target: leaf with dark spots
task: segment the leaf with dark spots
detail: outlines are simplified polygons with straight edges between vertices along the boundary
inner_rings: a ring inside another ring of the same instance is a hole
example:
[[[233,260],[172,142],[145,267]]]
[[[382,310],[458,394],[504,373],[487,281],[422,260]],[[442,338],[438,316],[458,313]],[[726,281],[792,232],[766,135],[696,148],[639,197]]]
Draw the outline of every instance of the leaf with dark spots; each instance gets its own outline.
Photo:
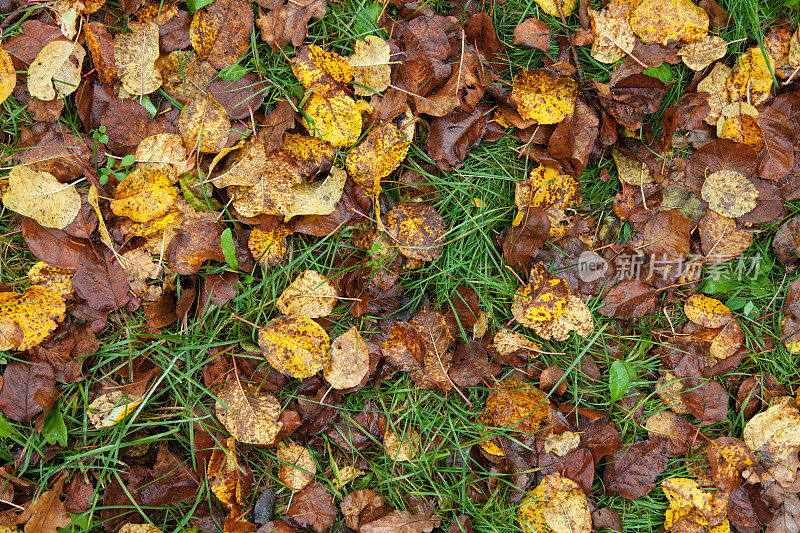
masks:
[[[648,220],[644,227],[643,238],[645,245],[644,249],[651,255],[661,260],[667,257],[680,260],[688,256],[690,249],[690,235],[692,228],[692,221],[675,208],[665,211],[659,211]]]
[[[89,252],[85,255],[72,279],[72,283],[77,295],[93,308],[103,312],[113,311],[124,307],[130,300],[128,275],[112,252],[105,247],[96,254]]]
[[[451,379],[456,385],[463,387],[477,386],[481,383],[489,383],[500,371],[499,365],[490,362],[486,350],[478,341],[462,339],[456,348],[453,359],[453,363],[448,372]]]
[[[55,387],[55,382],[53,370],[48,364],[41,362],[10,361],[3,372],[2,387],[0,394],[0,410],[10,419],[21,422],[26,423],[43,410],[43,406],[36,400],[37,393]]]
[[[710,112],[710,107],[708,102],[709,94],[702,92],[691,92],[683,95],[678,102],[676,115],[677,119],[677,130],[687,131],[699,128],[703,125],[703,122]]]
[[[432,122],[427,147],[429,156],[436,162],[438,167],[444,170],[460,167],[466,157],[469,150],[480,142],[483,136],[487,123],[485,115],[486,110],[483,105],[478,105],[475,109],[468,113],[456,111],[442,117],[435,118]]]
[[[194,220],[183,226],[169,244],[165,254],[165,259],[172,269],[179,274],[187,275],[197,273],[202,265],[207,260],[213,260],[225,263],[225,258],[222,251],[221,240],[222,231],[214,219],[203,218]]]
[[[245,119],[260,108],[264,101],[267,91],[267,84],[254,73],[249,73],[234,81],[227,81],[217,78],[211,81],[206,88],[218,103],[224,107],[231,119]]]
[[[755,175],[757,167],[757,154],[750,146],[727,139],[719,139],[704,145],[692,154],[686,169],[687,175],[703,181],[707,176],[722,170],[728,170],[737,172],[747,177]]]
[[[603,481],[607,492],[616,493],[627,499],[636,499],[647,494],[655,488],[656,479],[666,468],[668,463],[667,446],[667,439],[658,438],[635,442],[629,446],[624,447],[614,455],[610,463],[606,465]]]
[[[537,476],[541,477],[550,474],[557,472],[563,476],[572,480],[578,484],[587,494],[591,493],[591,487],[594,476],[594,469],[595,465],[592,453],[586,447],[580,446],[559,457],[556,453],[539,453],[537,465]]]
[[[772,249],[782,264],[788,268],[793,268],[800,259],[800,215],[790,219],[783,224],[778,231],[775,236],[772,243]]]
[[[62,230],[43,227],[31,218],[24,218],[22,222],[22,235],[31,251],[38,259],[54,267],[75,270],[82,264],[89,241],[72,237]]]
[[[771,107],[767,107],[759,110],[758,122],[761,129],[764,146],[758,158],[758,174],[760,178],[777,182],[792,171],[795,162],[794,143],[791,126],[786,116],[779,111]]]
[[[189,31],[192,18],[188,12],[183,10],[177,10],[177,12],[164,23],[159,24],[159,43],[161,52],[168,53],[187,48],[191,45]]]
[[[19,147],[14,154],[16,160],[34,170],[48,172],[62,182],[71,181],[83,175],[93,155],[91,147],[91,142],[80,136],[72,133],[59,123],[48,124],[42,123],[37,123],[30,129],[21,131]]]

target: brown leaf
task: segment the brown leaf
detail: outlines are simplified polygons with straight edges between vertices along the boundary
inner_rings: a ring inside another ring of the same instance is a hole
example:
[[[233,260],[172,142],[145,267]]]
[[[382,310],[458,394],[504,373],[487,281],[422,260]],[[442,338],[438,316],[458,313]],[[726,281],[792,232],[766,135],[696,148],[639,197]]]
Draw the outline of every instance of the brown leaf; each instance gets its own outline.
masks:
[[[514,46],[524,46],[537,49],[544,52],[549,51],[551,38],[550,28],[545,23],[535,18],[531,18],[523,22],[516,27],[513,32],[514,38]]]
[[[753,149],[746,145],[726,139],[719,139],[706,144],[693,153],[686,168],[687,175],[702,181],[706,176],[722,170],[728,170],[737,172],[746,176],[754,176],[757,166],[757,154]]]
[[[599,133],[599,118],[594,110],[579,100],[576,104],[573,114],[567,117],[557,125],[548,143],[548,153],[554,157],[565,162],[564,168],[569,173],[576,176],[580,175],[585,168]]]
[[[359,533],[430,533],[434,527],[438,527],[442,521],[436,514],[432,517],[425,514],[413,514],[404,510],[395,510],[378,519],[361,526]]]
[[[51,490],[44,492],[32,503],[28,507],[20,516],[20,520],[26,523],[24,529],[25,533],[58,533],[58,528],[63,528],[68,526],[73,521],[67,512],[60,498],[65,477],[62,476],[56,481]]]
[[[603,306],[597,309],[599,314],[609,317],[641,317],[654,312],[656,296],[655,289],[650,283],[636,279],[625,279],[609,291],[603,299]]]
[[[387,214],[386,230],[392,242],[404,256],[425,261],[432,261],[437,259],[443,251],[446,227],[444,221],[437,211],[431,205],[415,202],[407,202],[398,205]]]
[[[791,172],[795,163],[794,144],[791,126],[785,115],[772,107],[767,107],[759,110],[758,122],[762,132],[765,147],[759,155],[758,164],[758,176],[766,180],[778,181]]]
[[[456,111],[445,116],[435,118],[431,123],[431,127],[427,145],[428,154],[436,162],[438,167],[444,170],[460,167],[466,157],[469,150],[480,142],[484,134],[487,123],[483,106],[478,106],[470,112]]]
[[[51,228],[45,228],[32,219],[24,218],[22,222],[22,234],[32,253],[40,260],[54,267],[75,270],[83,263],[89,241],[84,239],[73,238],[64,231]]]
[[[635,499],[647,494],[655,488],[656,479],[666,468],[668,463],[667,448],[667,439],[657,438],[636,442],[631,445],[624,447],[616,453],[606,467],[603,479],[607,492],[617,493],[627,499]]]
[[[83,363],[89,356],[97,351],[100,345],[98,340],[87,324],[69,323],[62,326],[44,343],[33,347],[32,352],[36,357],[50,364],[53,370],[55,381],[70,383],[81,381],[84,377],[82,369]]]
[[[327,6],[326,0],[307,0],[302,2],[289,2],[285,5],[281,5],[266,14],[259,10],[259,15],[255,22],[260,32],[261,39],[269,44],[273,52],[291,43],[294,47],[300,47],[308,32],[307,24],[312,17],[320,19],[324,16]]]
[[[220,69],[233,65],[247,50],[250,44],[250,37],[253,27],[252,4],[244,0],[217,0],[208,6],[196,12],[192,21],[190,29],[191,43],[201,60],[209,62],[213,67]]]
[[[711,470],[711,476],[719,488],[725,491],[731,492],[742,485],[742,472],[755,466],[756,461],[750,449],[741,440],[731,437],[720,437],[709,442],[706,449]]]
[[[206,475],[210,490],[224,506],[231,510],[241,508],[247,504],[252,482],[252,472],[237,452],[235,438],[231,436],[223,447],[214,449],[206,470]]]
[[[611,88],[600,87],[600,103],[617,121],[620,125],[631,130],[637,130],[641,125],[645,114],[653,113],[657,111],[664,96],[668,90],[668,86],[658,79],[642,73],[630,76],[619,81]]]
[[[206,260],[225,261],[220,241],[222,232],[219,226],[213,218],[198,218],[182,225],[175,237],[171,240],[166,250],[164,257],[170,267],[177,273],[185,275],[197,273],[202,265]]]
[[[219,78],[212,79],[205,88],[213,97],[227,112],[231,119],[238,120],[249,118],[251,113],[260,108],[263,103],[267,93],[267,84],[254,73],[248,73],[234,81],[226,81]]]
[[[691,413],[700,421],[700,425],[706,425],[721,421],[726,419],[728,414],[728,402],[729,398],[727,393],[721,385],[715,381],[707,381],[691,379],[684,383],[685,391],[681,394],[681,398]]]
[[[692,221],[675,208],[665,211],[659,211],[648,220],[644,227],[643,238],[646,252],[659,259],[683,259],[688,256],[690,249],[689,239],[692,228]]]
[[[293,496],[292,502],[287,511],[293,521],[303,527],[311,527],[318,533],[325,531],[333,524],[337,516],[337,510],[333,503],[333,499],[323,485],[313,482]]]
[[[55,386],[54,374],[52,368],[47,364],[39,362],[33,363],[18,361],[11,361],[6,367],[3,374],[2,390],[0,390],[0,409],[10,419],[26,423],[43,410],[43,406],[36,401],[37,392],[50,388]]]
[[[244,443],[265,446],[274,445],[277,437],[283,425],[279,420],[281,405],[272,394],[267,393],[252,385],[245,384],[241,386],[236,380],[227,383],[217,395],[218,399],[215,409],[216,414],[229,433],[239,441]]]
[[[78,296],[84,300],[93,308],[103,312],[119,309],[125,306],[130,301],[128,276],[111,250],[104,248],[100,256],[89,254],[81,263],[72,279],[73,286]]]

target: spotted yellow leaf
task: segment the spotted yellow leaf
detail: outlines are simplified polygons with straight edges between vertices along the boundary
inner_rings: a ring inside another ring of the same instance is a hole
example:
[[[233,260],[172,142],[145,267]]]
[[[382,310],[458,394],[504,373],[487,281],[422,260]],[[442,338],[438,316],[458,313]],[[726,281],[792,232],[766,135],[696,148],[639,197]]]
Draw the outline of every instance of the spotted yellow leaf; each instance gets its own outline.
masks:
[[[698,41],[707,35],[709,26],[709,18],[707,12],[689,0],[644,0],[634,8],[630,18],[630,24],[635,34],[646,44],[659,44],[666,45],[671,41],[683,41],[689,43]]]
[[[60,294],[47,287],[35,285],[30,287],[22,294],[11,292],[0,292],[0,350],[27,350],[40,343],[58,327],[58,322],[64,319],[66,306]]]
[[[361,134],[362,122],[362,117],[353,99],[342,93],[338,93],[328,98],[315,93],[308,98],[303,110],[302,121],[307,130],[313,135],[332,144],[336,147],[348,147],[353,145]]]
[[[53,175],[45,171],[36,171],[27,166],[17,165],[12,168],[8,178],[8,188],[2,198],[3,202],[8,209],[33,219],[43,226],[51,228],[62,229],[71,223],[79,212],[81,205],[81,198],[74,185],[60,183]]]
[[[349,85],[353,77],[352,69],[346,59],[335,53],[327,52],[316,45],[308,45],[299,49],[296,56],[291,61],[292,69],[303,86],[317,94],[324,97],[330,97],[343,91],[345,86]]]
[[[330,339],[324,329],[316,322],[309,318],[301,316],[282,316],[258,331],[258,340],[263,354],[272,367],[288,377],[304,379],[313,375],[323,368],[330,358]]]
[[[148,222],[164,215],[175,202],[179,194],[178,189],[171,184],[169,178],[162,173],[151,169],[137,169],[129,175],[117,188],[115,198],[111,200],[110,205],[113,212],[119,216],[125,216],[136,222]]]
[[[574,112],[578,89],[577,82],[569,76],[559,76],[542,69],[531,70],[523,69],[515,77],[509,102],[516,105],[519,113],[523,119],[532,120],[539,124],[555,124],[560,122],[567,116]]]

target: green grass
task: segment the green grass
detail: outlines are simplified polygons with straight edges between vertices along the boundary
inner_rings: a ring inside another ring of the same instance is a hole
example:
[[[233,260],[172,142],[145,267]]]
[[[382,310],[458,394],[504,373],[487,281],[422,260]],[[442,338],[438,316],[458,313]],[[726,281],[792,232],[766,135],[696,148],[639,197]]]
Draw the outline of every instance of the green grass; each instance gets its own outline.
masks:
[[[240,276],[239,294],[222,309],[213,306],[201,317],[192,316],[158,334],[148,333],[142,312],[111,314],[98,352],[85,363],[86,381],[60,386],[59,409],[72,441],[45,462],[37,456],[48,452],[48,441],[29,425],[10,423],[0,447],[0,463],[17,465],[13,475],[32,481],[44,492],[62,472],[89,477],[95,488],[90,511],[74,517],[73,531],[101,531],[103,491],[122,474],[133,453],[152,452],[163,442],[179,457],[193,463],[197,424],[217,435],[222,428],[214,417],[214,392],[204,384],[203,371],[219,349],[256,342],[254,328],[232,317],[232,313],[261,326],[277,315],[272,304],[300,271],[312,268],[330,277],[342,271],[333,253],[342,249],[353,251],[350,230],[323,239],[295,236],[286,262],[267,272]],[[466,457],[474,446],[488,435],[475,417],[481,412],[489,389],[483,385],[463,390],[471,405],[453,391],[443,394],[421,390],[399,373],[377,386],[346,395],[338,408],[345,421],[362,410],[365,400],[373,401],[398,436],[414,430],[421,436],[422,450],[409,464],[391,460],[378,442],[358,452],[345,452],[325,435],[315,438],[312,453],[319,473],[317,477],[338,499],[354,489],[372,488],[390,505],[406,509],[406,495],[429,500],[445,519],[444,527],[457,515],[471,515],[476,532],[518,531],[509,477],[481,468],[473,469]],[[512,135],[473,149],[462,167],[450,172],[426,172],[420,164],[430,162],[422,149],[413,147],[404,166],[421,172],[437,190],[435,204],[448,228],[443,256],[402,277],[407,310],[429,302],[447,307],[458,285],[474,288],[493,328],[503,327],[511,321],[510,304],[519,281],[505,266],[493,237],[514,218],[514,183],[528,175],[534,163],[516,157],[520,142]],[[643,426],[620,402],[611,403],[606,373],[597,381],[582,371],[590,359],[603,367],[612,363],[612,344],[621,344],[623,357],[638,370],[634,386],[641,391],[640,404],[646,416],[664,408],[653,388],[662,362],[652,352],[663,341],[653,333],[684,323],[680,292],[666,304],[670,319],[663,314],[628,323],[597,317],[596,335],[586,339],[575,336],[564,342],[545,341],[540,363],[564,368],[568,392],[557,401],[607,412],[627,443],[648,435]],[[769,245],[779,223],[759,234],[747,255],[761,254],[763,266],[757,277],[729,285],[700,286],[705,292],[726,302],[752,306],[754,312],[741,318],[749,354],[730,378],[745,377],[759,371],[772,373],[793,395],[796,365],[779,341],[781,309],[787,288],[798,274],[787,273],[773,258]],[[87,398],[101,380],[131,378],[135,358],[163,369],[148,388],[144,401],[122,423],[100,430],[93,428],[86,414]],[[310,22],[308,41],[345,55],[351,53],[354,39],[384,33],[370,17],[371,4],[366,0],[345,0],[330,4],[324,20]],[[579,23],[574,15],[564,25],[560,19],[544,15],[533,1],[510,0],[492,10],[496,31],[507,47],[511,70],[541,67],[542,53],[512,45],[514,28],[526,18],[541,17],[557,35],[569,36]],[[622,515],[625,532],[659,530],[667,502],[660,489],[634,501],[605,494],[600,476],[596,476],[592,495],[600,506],[610,506]],[[250,54],[241,61],[242,67],[268,75],[274,85],[266,104],[303,93],[286,60],[295,51],[273,52],[254,32]],[[35,263],[8,210],[0,215],[0,284],[18,292],[29,284],[25,273]],[[724,1],[734,23],[721,34],[727,40],[750,38],[761,44],[768,23],[779,14],[797,15],[797,7],[787,11],[775,2],[765,5],[751,0]],[[584,202],[581,211],[597,220],[613,219],[612,203],[620,182],[598,180],[603,167],[615,175],[615,166],[608,160],[591,165],[580,178]],[[280,514],[292,497],[278,480],[275,449],[248,448],[244,456],[254,472],[253,501],[266,486],[277,489],[276,508]],[[32,124],[26,109],[12,97],[3,106],[0,123],[6,144],[0,152],[0,163],[8,168],[22,128]],[[218,506],[203,479],[196,499],[172,506],[165,515],[171,531],[182,531],[197,506]],[[646,127],[659,131],[662,109],[677,102],[693,74],[680,64],[671,67],[676,82]],[[607,82],[612,67],[595,62],[583,46],[578,53],[587,78]],[[688,457],[674,458],[659,480],[689,474],[693,464],[700,460],[699,445]],[[712,435],[741,435],[744,420],[733,408],[727,420],[703,430]],[[360,464],[365,474],[341,488],[334,483],[333,464],[340,466]],[[344,304],[334,311],[331,338],[343,332],[352,323]],[[284,407],[299,398],[299,382],[292,382],[276,395]],[[375,317],[362,317],[354,322],[365,334],[379,331]],[[74,107],[68,105],[63,120],[71,129],[81,129]],[[470,493],[470,482],[479,487],[491,484],[497,487],[482,500]],[[387,194],[397,201],[406,193],[399,183],[387,183]],[[753,45],[752,41],[732,44],[728,53],[733,58]],[[203,268],[202,276],[226,271],[225,265],[215,264]],[[800,206],[789,205],[789,216],[800,214]],[[4,32],[7,38],[19,30],[16,24]],[[589,301],[592,310],[600,306],[599,297]],[[496,435],[513,435],[513,431],[498,429]],[[511,328],[534,337],[514,324]],[[443,1],[431,5],[443,10]]]

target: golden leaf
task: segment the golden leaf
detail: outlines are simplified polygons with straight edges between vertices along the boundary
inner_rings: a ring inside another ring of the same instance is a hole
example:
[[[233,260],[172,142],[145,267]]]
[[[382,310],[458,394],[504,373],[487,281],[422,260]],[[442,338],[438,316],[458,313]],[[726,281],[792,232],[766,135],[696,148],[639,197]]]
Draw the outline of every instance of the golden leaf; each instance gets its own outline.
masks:
[[[282,314],[316,318],[327,316],[333,311],[337,301],[337,296],[335,288],[332,282],[314,270],[305,270],[286,288],[274,304]]]
[[[686,45],[679,50],[678,54],[686,65],[693,70],[698,71],[703,70],[726,54],[728,43],[723,39],[717,36],[706,35],[702,40]]]
[[[565,431],[564,433],[557,435],[551,434],[547,436],[544,442],[544,449],[545,453],[553,453],[561,458],[578,447],[580,443],[580,434],[570,431]]]
[[[57,40],[47,44],[43,47],[29,67],[27,84],[30,95],[45,101],[53,100],[57,97],[62,98],[70,94],[76,90],[81,80],[81,69],[85,54],[85,50],[76,43],[65,41]]]
[[[710,259],[717,261],[724,261],[734,258],[746,250],[753,243],[753,232],[737,228],[736,220],[720,215],[710,209],[698,225],[701,239],[703,253]]]
[[[362,142],[348,152],[346,159],[346,165],[348,173],[367,195],[375,197],[381,192],[380,181],[397,169],[406,156],[411,143],[407,141],[395,125],[390,122],[383,122],[370,130]]]
[[[137,148],[135,153],[137,168],[144,169],[150,169],[161,173],[168,177],[171,183],[177,183],[181,175],[193,168],[194,159],[189,157],[179,135],[172,133],[162,133],[144,138]]]
[[[391,81],[390,48],[387,42],[379,37],[371,35],[366,37],[364,41],[359,40],[355,41],[353,54],[347,58],[353,73],[353,81],[355,94],[361,96],[370,96],[383,91],[387,89]]]
[[[45,262],[39,261],[28,271],[27,275],[33,284],[47,288],[63,297],[67,297],[73,294],[74,290],[71,281],[75,271],[56,267],[49,265]]]
[[[329,98],[316,94],[311,95],[303,108],[302,123],[311,134],[330,143],[336,147],[348,147],[356,143],[361,133],[362,119],[355,102],[352,98],[342,93],[338,93]]]
[[[181,104],[185,104],[203,91],[208,84],[216,77],[217,71],[207,61],[200,62],[194,53],[179,50],[169,53],[159,64],[162,80],[162,87],[165,92]]]
[[[311,176],[316,174],[322,170],[329,168],[336,154],[336,148],[331,144],[316,137],[287,133],[284,138],[284,143],[281,149],[293,158],[297,163],[301,173],[305,176]]]
[[[535,121],[539,124],[555,124],[560,122],[567,116],[574,112],[578,90],[578,86],[574,79],[568,76],[557,76],[543,69],[532,70],[523,68],[514,78],[513,88],[509,99],[510,103],[515,104],[520,115],[523,119]]]
[[[163,174],[157,171],[149,169],[137,169],[129,175],[117,188],[115,198],[110,201],[110,206],[115,215],[129,217],[132,221],[141,223],[148,222],[164,215],[175,202],[179,194],[178,189],[171,184],[169,179]]]
[[[563,314],[554,320],[543,322],[536,321],[531,323],[531,328],[543,339],[562,341],[569,339],[569,333],[573,331],[580,336],[586,338],[591,334],[594,328],[594,320],[590,310],[580,297],[571,295]]]
[[[265,446],[275,445],[275,440],[284,424],[279,421],[281,406],[272,394],[266,392],[253,385],[243,384],[234,381],[226,383],[222,390],[217,395],[218,399],[215,408],[216,415],[229,433],[237,440],[246,444]]]
[[[555,17],[560,17],[559,6],[564,17],[568,17],[571,13],[577,3],[577,0],[536,0],[536,2],[544,12]]]
[[[384,450],[389,458],[394,461],[407,462],[412,462],[419,452],[421,441],[420,437],[417,431],[412,428],[406,427],[399,436],[389,428],[385,433],[383,439]]]
[[[309,318],[301,316],[282,316],[275,320],[265,327],[259,330],[258,341],[264,355],[271,366],[286,376],[295,378],[304,379],[313,375],[324,368],[330,359],[330,340],[324,329],[316,322]]]
[[[248,242],[248,246],[253,255],[265,270],[269,269],[278,264],[286,254],[287,248],[287,241],[286,237],[292,234],[292,231],[282,224],[273,229],[265,231],[258,227],[254,227],[251,231]]]
[[[529,283],[519,288],[514,296],[514,302],[511,309],[514,317],[522,326],[533,327],[534,322],[547,322],[555,320],[564,314],[568,304],[570,295],[569,287],[564,280],[549,273],[540,262],[532,266],[529,278]]]
[[[513,378],[506,378],[491,391],[487,400],[485,410],[480,416],[481,421],[486,425],[491,427],[508,428],[527,433],[532,433],[550,422],[550,404],[546,394],[532,385]]]
[[[722,110],[720,116],[717,122],[717,136],[721,138],[726,138],[749,145],[758,153],[764,146],[764,141],[762,131],[758,120],[759,114],[758,110],[753,106],[745,102],[737,102],[726,105]]]
[[[359,385],[369,371],[369,355],[366,343],[356,327],[352,326],[349,330],[332,341],[331,355],[330,362],[324,366],[324,376],[334,389],[345,390]]]
[[[578,484],[558,473],[546,475],[536,488],[528,492],[528,496],[523,500],[518,510],[517,517],[524,533],[590,533],[592,529],[592,521],[589,506],[583,491]]]
[[[711,328],[723,327],[733,319],[733,313],[720,301],[701,294],[694,294],[688,299],[684,305],[684,312],[689,320],[701,326]]]
[[[702,199],[708,202],[710,209],[724,216],[731,218],[737,218],[753,210],[757,206],[758,191],[753,183],[743,175],[731,170],[721,170],[711,174],[706,178],[701,191]]]
[[[290,490],[294,492],[301,490],[307,486],[314,479],[317,469],[315,464],[308,449],[292,443],[288,445],[279,448],[276,455],[279,462],[278,477],[281,482]]]
[[[201,60],[207,60],[210,65],[220,70],[236,63],[242,55],[246,53],[250,44],[250,38],[254,23],[251,3],[246,0],[216,0],[205,8],[197,11],[194,16],[190,26],[190,41]]]
[[[626,156],[616,150],[612,150],[612,154],[617,170],[617,176],[623,182],[636,187],[653,182],[654,178],[652,173],[649,169],[646,164],[635,159]]]
[[[427,261],[433,261],[441,255],[443,250],[445,229],[444,221],[437,211],[430,205],[418,202],[406,202],[398,205],[387,214],[386,231],[401,254],[409,258]]]
[[[774,60],[769,56],[770,65],[768,66],[764,55],[758,46],[754,46],[745,53],[739,56],[727,81],[727,87],[731,102],[746,102],[756,106],[762,103],[770,96],[773,80],[770,69],[774,69]]]
[[[15,69],[10,54],[6,51],[2,49],[2,45],[0,42],[0,104],[2,104],[12,93],[16,85],[17,78]]]
[[[40,343],[51,333],[56,330],[58,326],[57,322],[64,319],[66,307],[61,295],[47,287],[34,285],[26,289],[23,294],[12,292],[0,292],[0,350],[27,350]]]
[[[589,8],[589,14],[594,38],[591,49],[591,56],[600,63],[611,64],[631,53],[635,43],[635,37],[628,20],[606,9],[601,12]]]
[[[283,151],[273,151],[266,154],[265,167],[260,173],[248,176],[255,180],[253,186],[229,186],[228,191],[233,197],[232,204],[238,213],[244,216],[253,217],[261,214],[274,215],[286,215],[290,213],[295,201],[294,187],[303,182],[295,161]],[[247,180],[248,175],[241,176]]]
[[[217,153],[225,147],[231,128],[230,118],[225,110],[213,97],[198,92],[184,107],[178,119],[178,127],[185,146],[190,150],[196,150],[202,153]]]
[[[285,216],[286,221],[295,216],[304,215],[327,215],[334,212],[337,204],[341,198],[347,178],[347,173],[339,167],[333,167],[328,177],[321,181],[311,183],[304,181],[292,187],[294,199]]]
[[[249,468],[242,463],[236,448],[236,440],[233,436],[227,440],[225,448],[214,448],[206,470],[206,475],[211,491],[227,509],[241,508],[247,504],[247,498],[250,487],[250,480],[246,479]]]
[[[155,91],[161,86],[162,81],[161,74],[154,65],[160,54],[159,41],[159,26],[153,22],[138,23],[131,21],[128,25],[129,33],[119,34],[114,38],[114,52],[117,74],[122,84],[122,89],[126,95],[145,95]]]
[[[74,185],[66,185],[60,182],[50,173],[43,171],[36,171],[26,166],[17,165],[12,168],[9,177],[9,187],[3,195],[3,202],[8,209],[33,219],[43,226],[51,228],[62,229],[71,223],[79,212],[82,201]]]
[[[291,68],[303,86],[317,94],[324,97],[332,97],[342,92],[347,85],[352,81],[353,76],[351,68],[348,62],[338,54],[325,51],[316,45],[308,45],[299,49],[296,56],[291,59]]]
[[[267,165],[267,154],[263,143],[256,136],[252,136],[231,147],[222,149],[213,159],[209,166],[208,179],[213,183],[215,187],[222,188],[233,185],[238,186],[252,186],[258,183]],[[217,165],[225,157],[225,162],[219,171],[215,172]],[[280,159],[281,164],[284,164],[285,159]]]
[[[727,516],[729,493],[722,491],[702,489],[695,480],[687,478],[669,478],[662,483],[662,488],[670,503],[670,507],[666,512],[664,527],[669,531],[681,532],[688,531],[704,531],[716,533],[725,533],[730,530]]]
[[[683,41],[689,43],[698,41],[707,35],[709,26],[709,17],[705,10],[696,5],[689,0],[645,0],[633,9],[630,19],[630,24],[635,34],[646,44],[659,44],[666,45],[671,41]]]
[[[716,125],[721,114],[723,108],[730,103],[730,96],[727,89],[727,80],[733,71],[722,62],[715,64],[711,72],[704,79],[700,81],[697,87],[697,92],[705,92],[710,94],[707,100],[710,108],[709,115],[703,120],[712,125]]]

